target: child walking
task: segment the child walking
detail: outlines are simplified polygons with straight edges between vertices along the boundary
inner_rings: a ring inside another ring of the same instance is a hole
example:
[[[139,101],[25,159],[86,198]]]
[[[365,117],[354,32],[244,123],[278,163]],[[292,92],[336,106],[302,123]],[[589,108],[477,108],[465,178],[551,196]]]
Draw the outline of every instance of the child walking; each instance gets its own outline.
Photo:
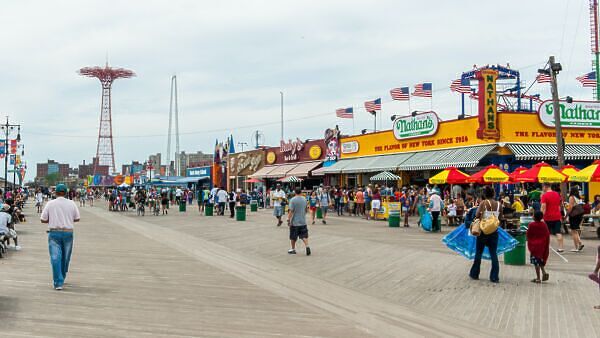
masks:
[[[530,222],[527,232],[527,243],[530,254],[530,262],[535,266],[536,278],[530,281],[534,283],[540,283],[549,279],[549,274],[546,272],[545,267],[549,254],[550,238],[550,233],[546,224],[543,220],[543,213],[539,211],[534,212],[534,222]],[[540,269],[542,274],[542,275],[540,280]]]

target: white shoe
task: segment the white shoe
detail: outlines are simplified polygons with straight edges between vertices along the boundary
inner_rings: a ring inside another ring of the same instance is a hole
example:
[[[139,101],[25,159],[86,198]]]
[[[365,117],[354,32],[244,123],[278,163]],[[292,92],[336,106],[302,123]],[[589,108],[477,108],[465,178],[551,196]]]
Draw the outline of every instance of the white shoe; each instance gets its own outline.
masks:
[[[16,246],[13,248],[17,251],[20,251],[21,250],[21,246]]]
[[[60,287],[55,287],[55,290],[59,291],[64,289],[63,288],[62,286],[58,286]]]

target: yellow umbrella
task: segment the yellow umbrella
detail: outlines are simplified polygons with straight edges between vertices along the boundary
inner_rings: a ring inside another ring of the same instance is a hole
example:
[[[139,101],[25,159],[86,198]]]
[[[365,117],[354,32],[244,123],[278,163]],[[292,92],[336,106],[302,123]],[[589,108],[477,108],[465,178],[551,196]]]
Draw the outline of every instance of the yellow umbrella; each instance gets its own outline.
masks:
[[[485,183],[505,183],[509,182],[510,178],[509,174],[495,165],[490,165],[482,170],[470,176],[467,180],[469,182],[484,184]]]
[[[430,184],[463,184],[467,183],[467,178],[469,178],[469,175],[459,170],[455,167],[449,167],[444,170],[428,179]]]
[[[567,176],[558,171],[548,164],[544,162],[542,162],[535,165],[530,169],[518,177],[518,182],[528,182],[551,183],[560,183],[566,180]]]
[[[600,182],[600,160],[595,160],[591,165],[583,169],[582,170],[571,175],[569,175],[569,181],[574,182]]]

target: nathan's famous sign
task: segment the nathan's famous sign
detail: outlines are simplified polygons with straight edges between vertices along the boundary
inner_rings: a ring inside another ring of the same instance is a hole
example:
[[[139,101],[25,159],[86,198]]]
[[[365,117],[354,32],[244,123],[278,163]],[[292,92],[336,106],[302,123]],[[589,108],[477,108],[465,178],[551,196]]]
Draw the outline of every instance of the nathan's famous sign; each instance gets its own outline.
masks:
[[[570,103],[563,101],[559,101],[560,122],[562,127],[569,128],[600,128],[600,102],[574,101]],[[555,127],[554,118],[554,108],[551,100],[542,102],[538,111],[538,115],[542,123],[546,126],[551,127]]]
[[[395,138],[399,140],[419,137],[430,136],[436,134],[439,125],[438,120],[439,122],[438,116],[433,112],[427,112],[425,113],[417,114],[413,116],[400,117],[394,120],[393,127],[393,131]]]
[[[479,114],[478,118],[480,126],[477,131],[477,136],[482,139],[498,139],[500,136],[499,130],[497,122],[498,121],[497,114],[496,81],[498,77],[498,71],[491,69],[482,69],[476,73],[477,80],[479,81],[478,91],[479,99]]]

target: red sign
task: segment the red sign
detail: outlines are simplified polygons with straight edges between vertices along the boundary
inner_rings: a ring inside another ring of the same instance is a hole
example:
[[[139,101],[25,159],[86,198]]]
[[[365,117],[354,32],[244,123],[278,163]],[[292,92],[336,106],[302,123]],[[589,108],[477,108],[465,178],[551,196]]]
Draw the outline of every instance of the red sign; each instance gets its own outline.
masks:
[[[500,136],[498,125],[497,108],[496,83],[498,72],[492,69],[482,69],[475,74],[479,83],[478,91],[479,99],[479,111],[478,115],[479,127],[477,131],[478,138],[483,139],[490,139],[497,140]]]

